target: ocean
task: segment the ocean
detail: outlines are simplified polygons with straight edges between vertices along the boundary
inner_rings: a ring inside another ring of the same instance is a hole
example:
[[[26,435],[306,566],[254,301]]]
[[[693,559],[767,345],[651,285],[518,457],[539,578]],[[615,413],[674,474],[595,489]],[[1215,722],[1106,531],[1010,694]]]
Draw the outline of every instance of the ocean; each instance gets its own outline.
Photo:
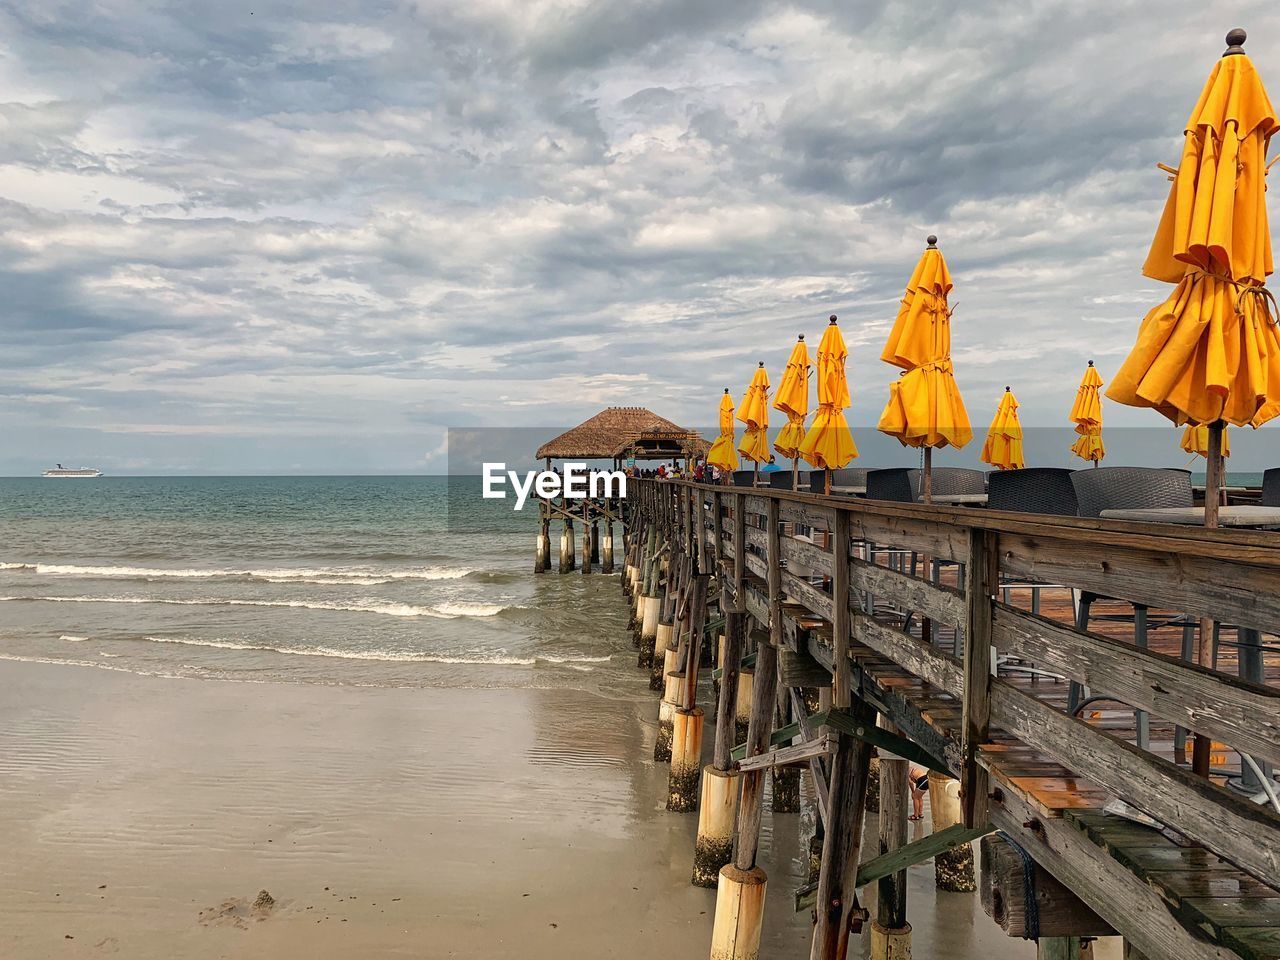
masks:
[[[635,666],[619,647],[625,613],[615,577],[532,573],[537,510],[511,511],[509,503],[481,500],[478,477],[110,477],[80,480],[0,478],[0,657],[185,678],[388,686],[561,686],[635,694]]]

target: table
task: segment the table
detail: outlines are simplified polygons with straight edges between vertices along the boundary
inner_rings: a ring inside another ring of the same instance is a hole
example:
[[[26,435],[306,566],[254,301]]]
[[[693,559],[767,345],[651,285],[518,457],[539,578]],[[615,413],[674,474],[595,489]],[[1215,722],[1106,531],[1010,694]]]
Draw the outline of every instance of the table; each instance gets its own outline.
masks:
[[[1139,509],[1126,510],[1122,509],[1102,510],[1100,516],[1105,519],[1204,526],[1205,507],[1175,507],[1171,508]],[[1233,505],[1219,508],[1219,525],[1223,527],[1257,528],[1280,527],[1280,508],[1254,505]]]
[[[963,506],[985,506],[988,501],[988,493],[971,493],[943,494],[933,493],[932,498],[932,504]],[[923,495],[917,501],[923,503]]]

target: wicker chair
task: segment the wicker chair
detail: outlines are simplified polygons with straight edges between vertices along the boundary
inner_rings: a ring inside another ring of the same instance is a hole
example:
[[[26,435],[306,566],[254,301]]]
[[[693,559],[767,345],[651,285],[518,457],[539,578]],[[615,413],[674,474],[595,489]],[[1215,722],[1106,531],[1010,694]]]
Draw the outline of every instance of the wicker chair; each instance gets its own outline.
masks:
[[[770,488],[790,490],[793,488],[793,473],[789,470],[780,470],[762,474],[762,479],[767,479],[767,483]],[[803,476],[800,482],[803,490],[804,481]]]
[[[987,492],[987,475],[984,471],[968,468],[946,467],[936,467],[931,470],[931,492],[936,495],[967,494],[981,494]],[[918,479],[917,486],[922,486],[922,476]],[[917,497],[921,491],[917,489]]]
[[[865,478],[867,499],[914,503],[919,496],[920,484],[920,471],[913,468],[868,469]]]
[[[867,476],[870,471],[866,468],[846,468],[833,471],[832,478],[833,494],[836,487],[865,487],[867,482]],[[839,496],[856,496],[858,494],[840,493]]]
[[[1280,468],[1272,468],[1264,471],[1260,503],[1264,506],[1280,507]]]
[[[1107,467],[1079,470],[1071,475],[1077,498],[1079,516],[1097,518],[1105,509],[1147,509],[1193,506],[1193,494],[1190,472],[1185,470],[1139,467]],[[1134,645],[1145,649],[1148,645],[1148,634],[1152,626],[1182,626],[1182,653],[1184,660],[1191,657],[1196,622],[1183,615],[1172,616],[1155,624],[1150,623],[1148,605],[1126,601],[1115,601],[1131,604],[1132,614],[1092,615],[1094,602],[1111,599],[1086,591],[1080,591],[1076,615],[1077,630],[1087,631],[1091,619],[1134,623]],[[1149,722],[1145,711],[1135,711],[1138,747],[1146,750],[1149,740]],[[1080,683],[1072,682],[1067,708],[1074,714],[1081,708],[1084,689]]]
[[[1151,509],[1173,507],[1190,507],[1194,504],[1190,472],[1185,470],[1141,467],[1104,467],[1077,471],[1071,476],[1078,503],[1078,516],[1094,518],[1100,517],[1103,510],[1120,509]]]
[[[988,509],[1052,515],[1078,516],[1077,498],[1072,480],[1073,471],[1065,468],[1026,468],[1018,470],[994,471],[988,476]]]
[[[745,486],[750,487],[754,486],[754,478],[755,474],[753,470],[737,470],[732,473],[733,486]]]

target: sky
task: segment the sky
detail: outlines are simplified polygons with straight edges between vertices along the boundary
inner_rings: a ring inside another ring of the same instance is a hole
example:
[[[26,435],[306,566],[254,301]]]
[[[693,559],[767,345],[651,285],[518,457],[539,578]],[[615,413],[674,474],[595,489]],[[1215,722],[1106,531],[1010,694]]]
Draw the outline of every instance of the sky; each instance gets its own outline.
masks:
[[[849,344],[854,437],[871,434],[896,371],[877,358],[926,235],[936,233],[952,272],[956,374],[980,437],[1005,385],[1012,385],[1029,428],[1061,426],[1088,358],[1108,377],[1127,353],[1143,314],[1168,291],[1139,273],[1169,185],[1157,162],[1177,164],[1185,121],[1231,27],[1250,30],[1246,49],[1280,98],[1280,5],[1268,2],[882,2],[719,0],[337,0],[149,3],[138,0],[0,0],[0,474],[30,475],[58,461],[119,474],[445,473],[449,428],[522,427],[551,436],[609,405],[644,405],[680,423],[713,431],[723,387],[740,395],[760,359],[777,381],[797,332],[815,345],[834,312]],[[1280,424],[1249,436],[1234,430],[1235,465],[1280,459]],[[1167,430],[1170,462],[1186,460],[1157,414],[1107,404],[1107,425]]]

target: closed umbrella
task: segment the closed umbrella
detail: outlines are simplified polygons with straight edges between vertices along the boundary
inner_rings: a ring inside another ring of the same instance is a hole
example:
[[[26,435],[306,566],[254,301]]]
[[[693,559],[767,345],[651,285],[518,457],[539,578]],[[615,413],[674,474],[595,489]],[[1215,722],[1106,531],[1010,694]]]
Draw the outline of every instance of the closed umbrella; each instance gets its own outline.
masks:
[[[773,407],[786,415],[789,420],[774,440],[774,450],[792,460],[793,488],[798,486],[798,465],[799,449],[804,439],[804,421],[808,414],[809,398],[808,378],[811,367],[807,346],[804,341],[804,335],[800,334],[789,358],[780,384],[775,394]]]
[[[1009,387],[1006,387],[988,432],[981,455],[981,460],[1000,469],[1022,469],[1025,465],[1023,454],[1023,434],[1017,411],[1018,404]]]
[[[1214,67],[1184,129],[1182,157],[1172,176],[1172,189],[1142,272],[1151,278],[1176,285],[1170,296],[1142,319],[1136,343],[1107,391],[1107,397],[1129,405],[1152,407],[1178,425],[1207,424],[1205,526],[1217,527],[1222,483],[1222,439],[1226,424],[1260,426],[1280,413],[1280,330],[1276,325],[1276,301],[1263,282],[1274,269],[1265,201],[1266,152],[1280,122],[1255,68],[1243,49],[1246,33],[1238,29],[1227,34],[1228,49]],[[1197,734],[1193,758],[1193,771],[1208,777],[1210,740]],[[1213,624],[1200,620],[1199,662],[1210,667]]]
[[[952,369],[949,294],[953,285],[945,260],[938,249],[936,236],[929,236],[927,247],[912,275],[881,359],[906,371],[890,388],[890,396],[877,428],[908,446],[924,448],[924,494],[927,501],[931,492],[932,449],[947,446],[964,447],[974,436]]]
[[[846,374],[847,348],[839,329],[836,316],[832,315],[818,347],[816,371],[818,408],[799,450],[800,456],[816,468],[828,471],[827,492],[830,487],[830,471],[842,468],[859,455],[843,412],[851,403]]]
[[[1096,466],[1106,456],[1102,438],[1102,416],[1099,390],[1102,380],[1091,359],[1077,391],[1069,418],[1075,425],[1075,431],[1079,436],[1071,448],[1073,454],[1081,459],[1092,462]]]
[[[767,435],[768,419],[768,392],[770,384],[762,360],[753,376],[752,380],[737,413],[737,419],[745,424],[747,428],[738,450],[746,458],[754,462],[757,478],[760,464],[768,461],[770,457]]]
[[[706,462],[727,473],[737,469],[739,465],[739,460],[734,447],[734,402],[726,386],[719,408],[719,435],[710,448],[706,457]]]
[[[1227,37],[1228,49],[1214,68],[1185,127],[1183,150],[1163,215],[1144,266],[1144,275],[1176,285],[1170,296],[1143,318],[1135,345],[1106,393],[1110,398],[1129,405],[1152,407],[1178,425],[1203,424],[1208,426],[1206,525],[1217,526],[1218,493],[1222,484],[1221,439],[1225,424],[1260,426],[1280,413],[1280,336],[1275,299],[1263,284],[1274,268],[1265,203],[1266,154],[1272,136],[1280,123],[1254,66],[1243,50],[1244,30],[1232,30]]]

